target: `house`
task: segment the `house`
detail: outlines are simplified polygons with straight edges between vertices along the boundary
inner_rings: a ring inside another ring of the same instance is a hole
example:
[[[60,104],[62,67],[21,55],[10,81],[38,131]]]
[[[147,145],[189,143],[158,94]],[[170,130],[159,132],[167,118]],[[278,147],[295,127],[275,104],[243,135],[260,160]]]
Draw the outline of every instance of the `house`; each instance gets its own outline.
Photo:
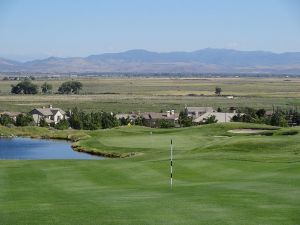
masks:
[[[139,114],[133,113],[128,113],[130,114],[124,113],[118,113],[120,114],[116,114],[116,118],[119,120],[125,120],[129,119],[129,122],[132,123],[133,123],[139,118]]]
[[[205,123],[206,120],[212,116],[215,116],[215,118],[217,121],[217,123],[230,122],[233,116],[237,115],[237,113],[232,113],[216,112],[208,112],[194,119],[193,120],[194,123]]]
[[[146,112],[141,115],[144,122],[144,125],[150,127],[160,127],[160,121],[163,120],[167,120],[171,122],[175,125],[178,120],[179,116],[180,115],[173,110],[170,111],[168,111],[165,113],[147,112]]]
[[[237,108],[233,106],[232,106],[229,108],[229,112],[232,113],[236,113],[237,112]]]
[[[267,111],[266,110],[265,115],[270,117],[271,116],[275,113],[272,111]]]
[[[18,112],[1,112],[0,115],[7,115],[8,116],[16,122],[16,119],[18,115],[22,114],[24,113]]]
[[[123,113],[119,113],[121,114],[116,114],[116,118],[120,120],[121,119],[128,119],[131,121],[129,122],[134,122],[139,116],[138,114],[134,113],[128,113],[130,114]]]
[[[44,107],[42,108],[37,108],[33,109],[30,113],[33,117],[35,123],[38,125],[40,124],[41,119],[43,119],[49,124],[56,124],[60,121],[66,119],[67,119],[66,112],[59,108],[53,108],[51,104],[49,107],[49,108]]]
[[[213,108],[211,107],[186,107],[187,112],[189,117],[196,118],[197,118],[206,113],[210,112],[214,112]]]

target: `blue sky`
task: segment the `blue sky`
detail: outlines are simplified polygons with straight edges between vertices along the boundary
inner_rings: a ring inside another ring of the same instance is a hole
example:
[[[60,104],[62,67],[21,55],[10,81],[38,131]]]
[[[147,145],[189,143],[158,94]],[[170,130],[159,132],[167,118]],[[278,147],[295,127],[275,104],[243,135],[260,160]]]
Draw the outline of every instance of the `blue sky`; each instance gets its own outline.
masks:
[[[132,49],[144,49],[161,52],[172,51],[191,51],[208,47],[215,48],[230,48],[242,50],[263,50],[277,52],[300,51],[300,1],[296,0],[0,0],[0,55],[16,59],[23,60],[48,56],[84,56],[107,52],[117,52]]]

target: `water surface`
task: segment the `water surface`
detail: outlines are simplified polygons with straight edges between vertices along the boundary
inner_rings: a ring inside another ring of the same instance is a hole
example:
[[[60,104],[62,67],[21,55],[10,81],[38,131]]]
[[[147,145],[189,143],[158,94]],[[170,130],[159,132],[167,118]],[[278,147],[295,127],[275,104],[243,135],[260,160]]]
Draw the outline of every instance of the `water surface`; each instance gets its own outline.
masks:
[[[0,138],[0,159],[26,159],[30,160],[49,159],[103,159],[103,157],[95,156],[86,153],[78,152],[74,151],[71,147],[71,143],[66,141],[56,140],[33,139],[29,138]]]

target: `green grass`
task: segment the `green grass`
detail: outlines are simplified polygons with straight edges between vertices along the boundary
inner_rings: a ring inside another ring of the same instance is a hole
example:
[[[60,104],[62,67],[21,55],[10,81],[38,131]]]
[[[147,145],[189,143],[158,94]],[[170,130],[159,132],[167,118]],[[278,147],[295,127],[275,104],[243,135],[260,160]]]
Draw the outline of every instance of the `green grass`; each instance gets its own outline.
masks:
[[[98,151],[119,152],[139,152],[139,155],[129,158],[94,161],[74,160],[16,161],[17,160],[0,161],[0,224],[6,225],[77,224],[121,224],[138,225],[142,224],[165,225],[232,224],[255,225],[259,224],[270,225],[294,225],[300,222],[300,142],[299,127],[273,130],[273,136],[233,134],[226,131],[239,128],[255,128],[272,129],[272,127],[250,124],[232,123],[230,124],[216,124],[198,127],[178,129],[154,129],[139,127],[123,127],[114,129],[88,132],[84,131],[50,131],[40,128],[11,129],[0,127],[0,133],[39,136],[58,137],[62,138],[72,135],[84,138],[79,141],[80,146]],[[170,137],[174,142],[174,187],[171,191],[169,185],[169,147]]]

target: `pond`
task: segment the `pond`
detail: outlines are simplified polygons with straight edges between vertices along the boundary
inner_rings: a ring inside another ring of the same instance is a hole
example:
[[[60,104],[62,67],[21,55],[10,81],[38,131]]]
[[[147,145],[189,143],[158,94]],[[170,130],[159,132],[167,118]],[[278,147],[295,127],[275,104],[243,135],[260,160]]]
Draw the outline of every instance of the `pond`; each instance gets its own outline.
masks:
[[[71,143],[66,141],[56,140],[35,139],[27,138],[21,138],[0,138],[0,159],[15,159],[30,160],[53,159],[94,159],[92,160],[104,159],[103,157],[95,156],[86,153],[74,151],[71,147]]]

